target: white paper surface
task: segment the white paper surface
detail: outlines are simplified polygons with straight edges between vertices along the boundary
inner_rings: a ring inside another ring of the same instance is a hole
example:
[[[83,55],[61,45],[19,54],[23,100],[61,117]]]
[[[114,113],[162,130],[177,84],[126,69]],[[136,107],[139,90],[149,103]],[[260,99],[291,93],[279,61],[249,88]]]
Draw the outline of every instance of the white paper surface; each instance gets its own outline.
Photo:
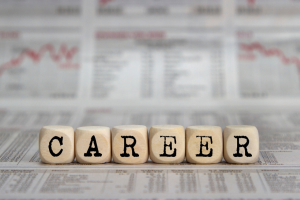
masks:
[[[0,199],[210,199],[299,199],[300,187],[300,100],[300,60],[299,51],[300,47],[299,22],[300,1],[282,0],[188,0],[184,1],[174,0],[151,1],[141,0],[62,0],[58,1],[42,0],[0,0]],[[121,165],[112,163],[95,165],[82,165],[75,161],[68,165],[47,165],[40,162],[38,151],[38,133],[41,127],[49,124],[69,125],[73,127],[95,125],[112,126],[124,124],[141,124],[150,127],[157,124],[204,125],[218,125],[247,124],[257,126],[260,134],[260,153],[258,163],[249,165],[231,165],[224,162],[212,165],[196,165],[185,163],[174,165],[154,164],[150,161],[141,165]]]
[[[293,112],[277,113],[273,111],[260,111],[249,113],[244,113],[240,111],[196,112],[183,112],[171,113],[159,111],[146,112],[142,111],[134,113],[124,112],[113,112],[105,110],[90,109],[80,114],[71,110],[67,111],[19,111],[3,109],[1,117],[0,142],[0,192],[1,198],[10,199],[92,199],[102,197],[99,199],[128,199],[137,198],[176,199],[180,198],[189,199],[216,199],[223,198],[234,199],[238,198],[249,199],[256,199],[267,198],[272,199],[297,198],[300,192],[299,183],[300,164],[299,160],[300,146],[300,127],[295,117],[299,116],[299,112]],[[228,124],[256,124],[260,135],[260,150],[259,161],[254,164],[239,165],[229,164],[224,161],[218,164],[202,165],[191,164],[184,162],[180,164],[155,164],[150,161],[140,165],[124,165],[112,163],[100,164],[80,164],[75,161],[70,164],[49,165],[41,163],[38,153],[38,140],[39,124],[62,124],[77,127],[83,125],[106,125],[111,127],[120,124],[144,124],[149,127],[155,124],[181,124],[185,126],[196,124],[219,125],[223,127]]]
[[[60,1],[13,1],[0,1],[0,104],[6,106],[8,99],[12,106],[25,106],[34,104],[42,107],[49,102],[53,105],[62,105],[61,100],[72,106],[82,105],[96,107],[100,104],[118,106],[122,100],[122,106],[180,106],[184,104],[200,107],[199,103],[225,105],[230,101],[235,101],[235,105],[250,101],[253,105],[259,105],[271,99],[276,101],[297,102],[300,93],[299,72],[300,61],[299,56],[299,27],[297,10],[300,6],[299,1],[223,1],[219,0],[207,1],[203,0],[195,1],[136,1],[130,0],[70,1],[66,0]]]

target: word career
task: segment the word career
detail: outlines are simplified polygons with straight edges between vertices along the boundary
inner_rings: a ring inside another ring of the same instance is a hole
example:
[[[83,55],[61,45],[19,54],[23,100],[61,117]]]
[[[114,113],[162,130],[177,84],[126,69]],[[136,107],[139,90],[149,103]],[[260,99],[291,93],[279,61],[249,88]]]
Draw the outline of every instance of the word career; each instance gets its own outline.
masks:
[[[78,127],[74,133],[74,128],[67,126],[46,126],[41,129],[39,135],[39,152],[42,162],[51,164],[60,163],[73,163],[75,156],[78,163],[90,163],[95,164],[111,162],[112,158],[114,162],[124,164],[138,164],[147,162],[149,158],[155,163],[179,163],[183,162],[185,158],[188,163],[202,164],[217,163],[221,161],[223,157],[229,163],[254,163],[258,160],[259,152],[259,136],[257,128],[253,126],[243,125],[234,125],[226,126],[224,130],[217,126],[189,126],[185,130],[183,126],[175,125],[156,125],[151,127],[149,133],[146,126],[138,125],[123,125],[113,127],[112,132],[109,127],[99,126]]]

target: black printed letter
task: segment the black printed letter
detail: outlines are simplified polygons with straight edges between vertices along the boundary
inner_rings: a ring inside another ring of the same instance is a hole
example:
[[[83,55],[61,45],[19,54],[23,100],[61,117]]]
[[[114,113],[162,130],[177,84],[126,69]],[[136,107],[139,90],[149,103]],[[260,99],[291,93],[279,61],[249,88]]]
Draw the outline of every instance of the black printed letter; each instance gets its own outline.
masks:
[[[164,150],[163,154],[160,154],[160,157],[176,157],[176,150],[178,149],[174,148],[174,150],[172,154],[166,154],[166,147],[169,146],[171,151],[172,149],[172,142],[169,142],[171,143],[167,145],[166,142],[166,138],[169,137],[173,138],[174,140],[175,145],[176,143],[176,137],[174,136],[161,136],[159,137],[164,137]]]
[[[87,157],[92,157],[91,151],[95,151],[97,153],[94,153],[94,156],[97,157],[101,157],[102,155],[103,154],[99,153],[96,141],[94,134],[91,139],[89,147],[86,153],[84,153],[84,156]],[[92,147],[92,145],[94,142],[94,147]]]
[[[211,147],[209,154],[203,154],[202,151],[203,146],[207,147],[206,148],[207,151],[208,149],[208,143],[207,141],[205,145],[203,145],[202,140],[203,137],[205,137],[210,138],[210,142],[212,145],[213,141],[212,143],[212,138],[211,136],[197,136],[195,137],[199,137],[201,138],[200,143],[200,153],[195,155],[197,156],[195,157],[212,157],[213,153],[213,149]]]
[[[60,145],[63,145],[63,137],[59,138],[61,137],[55,136],[50,140],[49,144],[48,148],[49,147],[50,154],[54,157],[58,157],[63,151],[63,149],[61,149],[56,155],[53,151],[52,148],[52,144],[53,140],[57,139],[59,141]]]
[[[139,157],[139,154],[135,153],[133,146],[134,147],[136,143],[136,141],[135,137],[131,136],[121,136],[121,138],[124,138],[124,153],[120,154],[121,157],[129,157],[131,156],[127,153],[126,152],[127,147],[131,147],[132,151],[132,156],[135,157]],[[129,138],[133,139],[133,143],[129,145],[126,143],[126,139]]]
[[[234,136],[234,138],[237,138],[237,153],[233,154],[234,157],[241,157],[244,155],[240,153],[239,152],[240,147],[244,147],[245,151],[245,156],[248,157],[252,157],[252,154],[248,153],[247,148],[245,148],[249,145],[249,141],[248,137],[244,136]],[[241,138],[243,138],[247,140],[245,144],[241,145],[239,142],[240,137]]]

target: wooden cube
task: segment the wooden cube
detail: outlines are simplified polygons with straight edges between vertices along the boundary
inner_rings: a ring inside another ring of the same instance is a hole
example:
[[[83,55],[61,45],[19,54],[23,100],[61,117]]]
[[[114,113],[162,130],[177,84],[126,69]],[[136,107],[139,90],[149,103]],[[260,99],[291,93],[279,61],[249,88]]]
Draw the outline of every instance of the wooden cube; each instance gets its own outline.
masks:
[[[149,134],[150,157],[153,162],[158,163],[180,163],[184,160],[185,156],[185,130],[183,126],[175,125],[156,125],[151,127]]]
[[[223,157],[223,140],[222,131],[221,127],[217,126],[191,126],[186,128],[186,158],[187,162],[194,163],[206,164],[213,163],[217,163],[221,161]]]
[[[145,163],[148,159],[149,156],[148,151],[148,131],[146,126],[140,125],[122,125],[113,127],[112,132],[112,151],[113,161],[118,163],[129,164],[136,164]]]
[[[243,125],[232,125],[230,126],[226,126],[224,130],[223,136],[224,148],[224,156],[225,160],[229,163],[253,163],[257,162],[259,155],[259,136],[257,128],[255,126]]]
[[[85,127],[80,127],[76,129],[75,134],[75,148],[76,160],[80,163],[93,163],[93,164],[109,162],[111,161],[111,132],[109,127],[99,126],[89,126]]]
[[[71,163],[74,159],[74,130],[73,128],[68,126],[63,126],[53,125],[51,126],[45,126],[40,130],[39,137],[39,153],[41,161],[45,163],[55,164],[56,163]]]

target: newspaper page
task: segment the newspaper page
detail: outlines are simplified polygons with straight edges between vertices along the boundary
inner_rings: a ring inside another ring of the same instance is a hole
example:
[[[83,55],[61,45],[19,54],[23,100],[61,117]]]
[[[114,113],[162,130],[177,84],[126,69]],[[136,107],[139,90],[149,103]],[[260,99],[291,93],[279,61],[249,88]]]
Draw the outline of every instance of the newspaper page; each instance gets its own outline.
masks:
[[[300,1],[294,0],[159,0],[9,0],[0,0],[0,199],[200,199],[300,199],[300,151],[300,34]],[[76,127],[82,126],[99,125],[112,127],[123,124],[140,124],[149,127],[158,124],[179,124],[185,127],[192,125],[217,125],[223,127],[234,124],[254,125],[259,129],[260,143],[259,161],[255,164],[235,165],[222,162],[217,164],[199,165],[187,163],[165,165],[149,162],[139,165],[122,165],[114,163],[98,164],[80,164],[75,160],[70,164],[51,165],[42,163],[39,157],[38,134],[42,126],[54,124]]]
[[[300,112],[275,112],[271,110],[246,112],[237,110],[229,112],[225,110],[200,112],[196,111],[180,112],[151,111],[147,112],[141,111],[133,113],[127,112],[116,112],[89,108],[84,112],[75,112],[71,110],[48,111],[44,110],[2,110],[1,114],[0,145],[0,193],[1,199],[117,199],[235,199],[269,199],[298,198],[300,190],[299,183],[300,164],[299,159],[300,130],[299,121]],[[38,138],[39,126],[52,123],[68,125],[75,127],[83,125],[96,125],[94,124],[113,126],[119,124],[145,124],[149,127],[154,124],[161,123],[181,124],[185,126],[193,124],[221,125],[223,127],[229,124],[247,124],[256,125],[259,130],[260,138],[260,151],[258,163],[241,165],[229,164],[224,161],[218,164],[202,165],[192,164],[184,162],[180,164],[156,164],[149,160],[146,164],[134,165],[125,165],[113,163],[99,164],[80,164],[75,161],[70,164],[60,164],[54,165],[44,164],[40,161],[38,149]]]

